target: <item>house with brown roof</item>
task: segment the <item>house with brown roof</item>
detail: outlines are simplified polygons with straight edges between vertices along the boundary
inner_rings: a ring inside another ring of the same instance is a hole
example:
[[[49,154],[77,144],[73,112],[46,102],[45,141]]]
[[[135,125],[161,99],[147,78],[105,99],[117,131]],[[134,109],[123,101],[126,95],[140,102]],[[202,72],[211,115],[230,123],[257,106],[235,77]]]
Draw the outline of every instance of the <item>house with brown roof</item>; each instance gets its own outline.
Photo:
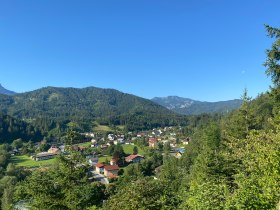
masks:
[[[158,142],[156,138],[149,138],[149,147],[154,148],[156,147]]]
[[[105,165],[104,168],[104,175],[109,178],[116,178],[118,176],[119,168],[117,165]]]
[[[144,157],[140,155],[137,154],[135,155],[132,154],[132,155],[127,156],[125,159],[126,162],[129,163],[137,163],[142,161],[143,159],[144,161]]]

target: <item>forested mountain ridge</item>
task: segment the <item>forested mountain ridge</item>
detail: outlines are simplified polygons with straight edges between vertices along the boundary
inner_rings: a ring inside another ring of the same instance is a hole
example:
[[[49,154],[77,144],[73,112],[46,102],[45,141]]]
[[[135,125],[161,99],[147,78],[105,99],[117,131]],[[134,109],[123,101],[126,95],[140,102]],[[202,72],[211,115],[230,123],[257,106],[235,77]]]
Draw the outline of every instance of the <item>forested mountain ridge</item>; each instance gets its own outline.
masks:
[[[105,89],[93,87],[81,88],[68,88],[46,87],[34,91],[18,94],[12,96],[6,95],[0,95],[0,111],[11,116],[26,121],[33,122],[36,127],[39,121],[39,127],[46,127],[45,131],[53,128],[58,121],[64,125],[70,121],[76,121],[78,124],[87,123],[89,126],[92,121],[96,121],[104,125],[124,125],[127,129],[132,130],[139,129],[137,130],[147,129],[160,126],[177,124],[185,121],[184,117],[177,114],[147,99],[128,94],[112,89]]]
[[[226,101],[212,102],[204,102],[176,96],[170,96],[166,97],[156,97],[152,99],[151,100],[177,113],[187,115],[195,115],[205,113],[226,113],[231,111],[240,107],[242,103],[242,100],[238,99]]]
[[[114,116],[129,113],[146,112],[168,114],[173,114],[172,112],[146,99],[132,95],[123,93],[112,89],[104,89],[92,87],[84,88],[80,89],[76,88],[65,88],[48,87],[16,95],[14,96],[0,96],[0,109],[9,115],[21,118],[52,117],[50,118],[73,118],[77,117],[88,118]]]

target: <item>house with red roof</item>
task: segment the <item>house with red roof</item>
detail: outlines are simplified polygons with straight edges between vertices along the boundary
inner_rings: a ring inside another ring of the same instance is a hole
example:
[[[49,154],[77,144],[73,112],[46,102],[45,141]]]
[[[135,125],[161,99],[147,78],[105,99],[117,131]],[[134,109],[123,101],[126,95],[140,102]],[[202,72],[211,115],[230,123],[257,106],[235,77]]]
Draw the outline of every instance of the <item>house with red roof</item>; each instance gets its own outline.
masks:
[[[95,171],[99,174],[103,174],[104,172],[104,170],[105,164],[99,163],[95,165]]]
[[[132,155],[127,156],[125,159],[126,162],[129,163],[137,163],[142,161],[143,159],[144,161],[144,157],[140,155],[137,154],[135,155],[132,154]]]

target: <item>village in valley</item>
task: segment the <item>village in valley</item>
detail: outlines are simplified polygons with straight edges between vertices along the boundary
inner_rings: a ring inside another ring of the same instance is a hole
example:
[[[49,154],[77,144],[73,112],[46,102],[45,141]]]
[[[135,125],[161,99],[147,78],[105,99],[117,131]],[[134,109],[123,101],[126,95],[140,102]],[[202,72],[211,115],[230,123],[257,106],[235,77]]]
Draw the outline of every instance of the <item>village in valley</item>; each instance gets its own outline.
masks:
[[[190,138],[184,135],[181,127],[165,127],[147,131],[135,132],[129,132],[125,133],[119,131],[115,133],[105,132],[107,133],[96,132],[78,133],[74,132],[65,138],[75,138],[73,135],[77,138],[75,141],[64,141],[72,144],[60,143],[53,140],[51,141],[43,140],[39,143],[34,145],[35,151],[41,151],[33,154],[24,153],[25,148],[15,147],[9,152],[12,156],[12,162],[17,165],[32,170],[51,167],[55,162],[57,156],[67,156],[73,153],[79,153],[84,159],[84,165],[87,165],[89,169],[89,179],[100,182],[104,184],[108,184],[117,179],[124,174],[127,167],[133,164],[137,164],[150,165],[147,173],[156,177],[159,170],[163,162],[163,157],[166,155],[173,156],[176,158],[180,158],[185,151],[188,144],[189,144]],[[160,155],[155,158],[155,154],[160,154]]]

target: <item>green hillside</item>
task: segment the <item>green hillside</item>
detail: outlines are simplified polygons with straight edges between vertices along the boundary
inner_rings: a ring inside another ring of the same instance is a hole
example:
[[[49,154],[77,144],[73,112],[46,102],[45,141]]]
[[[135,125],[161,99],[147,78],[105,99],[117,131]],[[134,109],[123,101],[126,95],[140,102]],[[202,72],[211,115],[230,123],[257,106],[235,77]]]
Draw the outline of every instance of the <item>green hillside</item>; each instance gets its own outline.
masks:
[[[9,115],[30,122],[38,121],[38,119],[46,119],[56,121],[71,121],[82,122],[96,120],[102,125],[127,125],[131,130],[136,128],[141,129],[156,126],[173,124],[181,120],[182,117],[175,114],[171,111],[149,100],[132,95],[124,93],[111,89],[104,89],[92,87],[84,88],[80,89],[76,88],[65,88],[47,87],[33,91],[12,96],[0,95],[0,110]],[[55,123],[53,122],[40,122],[41,126],[45,124]],[[62,122],[63,125],[68,122]]]

